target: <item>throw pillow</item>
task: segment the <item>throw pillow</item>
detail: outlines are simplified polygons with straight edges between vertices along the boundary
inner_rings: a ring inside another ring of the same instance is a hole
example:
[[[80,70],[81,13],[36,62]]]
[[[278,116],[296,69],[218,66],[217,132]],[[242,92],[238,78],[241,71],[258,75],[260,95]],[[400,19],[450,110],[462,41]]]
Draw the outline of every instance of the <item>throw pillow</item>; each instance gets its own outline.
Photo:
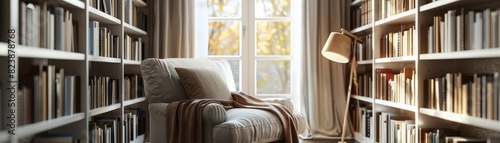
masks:
[[[231,94],[228,88],[224,78],[220,73],[219,69],[211,68],[186,68],[176,67],[175,69],[177,72],[183,85],[187,95],[189,99],[213,99],[232,100]]]

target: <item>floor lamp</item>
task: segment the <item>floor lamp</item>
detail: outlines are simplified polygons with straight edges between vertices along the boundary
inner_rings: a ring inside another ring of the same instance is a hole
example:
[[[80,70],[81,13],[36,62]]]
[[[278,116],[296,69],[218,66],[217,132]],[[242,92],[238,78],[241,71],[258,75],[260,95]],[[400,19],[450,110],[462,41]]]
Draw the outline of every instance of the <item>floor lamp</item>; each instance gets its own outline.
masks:
[[[341,31],[343,33],[332,32],[329,36],[321,52],[324,57],[332,61],[340,63],[348,63],[351,56],[351,65],[348,90],[347,97],[347,101],[344,114],[342,129],[341,143],[345,143],[345,133],[347,121],[347,117],[349,104],[351,95],[351,89],[353,81],[357,89],[356,69],[357,65],[356,56],[356,50],[351,47],[358,45],[357,44],[358,42],[362,43],[362,39],[354,35],[348,31],[342,28]],[[352,52],[352,57],[351,55]]]

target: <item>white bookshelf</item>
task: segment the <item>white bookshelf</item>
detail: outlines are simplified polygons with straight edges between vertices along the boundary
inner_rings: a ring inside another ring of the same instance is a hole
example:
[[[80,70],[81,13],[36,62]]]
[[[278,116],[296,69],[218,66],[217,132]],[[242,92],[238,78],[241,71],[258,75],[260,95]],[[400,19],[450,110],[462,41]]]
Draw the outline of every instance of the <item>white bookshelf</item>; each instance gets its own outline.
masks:
[[[27,67],[26,63],[19,63],[19,61],[28,62],[35,60],[47,61],[48,64],[54,65],[58,68],[64,68],[66,73],[78,76],[80,80],[78,88],[80,98],[76,100],[80,110],[78,113],[44,121],[32,123],[16,127],[16,135],[12,136],[5,130],[0,130],[0,143],[8,142],[15,143],[23,141],[40,133],[58,133],[73,134],[75,138],[80,140],[80,142],[89,142],[89,129],[88,124],[94,116],[115,116],[123,119],[125,107],[144,108],[142,105],[146,100],[145,96],[123,101],[124,89],[123,81],[125,74],[140,74],[140,61],[133,61],[120,58],[113,58],[90,55],[88,52],[90,47],[89,42],[88,32],[89,21],[99,21],[101,27],[105,27],[112,31],[112,35],[117,35],[121,39],[126,35],[131,35],[135,37],[148,38],[148,33],[136,27],[123,22],[122,19],[124,8],[117,8],[123,10],[117,13],[117,17],[112,16],[90,6],[90,0],[47,0],[48,7],[58,6],[70,11],[73,19],[78,24],[78,35],[76,39],[78,48],[76,52],[72,52],[62,51],[30,46],[19,45],[19,7],[17,7],[22,0],[7,0],[0,3],[11,5],[8,14],[10,19],[4,21],[10,21],[10,27],[15,28],[16,32],[16,46],[15,50],[16,54],[16,77],[26,75],[27,69],[20,67]],[[119,101],[115,104],[94,109],[90,109],[90,96],[89,79],[93,76],[107,76],[115,79],[119,79]],[[6,42],[0,42],[0,62],[7,62],[8,46]],[[133,5],[142,9],[147,9],[147,3],[142,0],[132,0]],[[140,135],[137,139],[131,142],[143,143],[145,139],[145,135]],[[119,40],[120,47],[123,48],[124,40]],[[143,40],[147,44],[148,40]],[[0,73],[5,74],[3,70]]]
[[[22,138],[37,134],[46,131],[59,127],[85,119],[85,114],[83,113],[79,113],[75,114],[61,117],[54,119],[49,120],[35,123],[18,127],[16,130],[17,134],[16,133],[16,138]]]
[[[462,114],[455,113],[443,111],[439,111],[431,109],[425,108],[420,108],[420,113],[430,116],[438,118],[445,120],[473,126],[479,127],[491,130],[500,132],[500,121],[490,120],[482,118],[474,117]]]
[[[489,73],[493,71],[499,72],[500,51],[500,47],[476,50],[472,50],[443,53],[436,53],[428,54],[423,52],[427,45],[427,26],[432,25],[434,16],[443,16],[448,10],[457,10],[458,14],[460,9],[481,11],[486,8],[490,8],[492,10],[500,8],[497,1],[493,0],[480,0],[476,1],[468,0],[440,0],[430,3],[426,3],[426,0],[415,0],[416,4],[416,8],[381,19],[377,20],[380,10],[378,7],[381,1],[375,0],[371,3],[373,12],[372,16],[376,21],[360,27],[355,27],[349,31],[360,36],[367,33],[372,34],[373,54],[374,60],[358,61],[359,69],[367,69],[367,75],[371,72],[374,82],[372,87],[372,91],[376,91],[377,85],[375,81],[376,69],[390,69],[395,73],[405,67],[411,67],[416,71],[414,96],[416,105],[410,105],[372,98],[377,96],[380,93],[374,92],[371,98],[354,95],[350,98],[361,101],[372,105],[374,115],[378,112],[388,112],[396,114],[404,114],[415,120],[416,124],[416,128],[432,128],[432,125],[441,124],[449,125],[449,123],[469,125],[476,128],[493,131],[500,132],[500,121],[490,120],[454,113],[423,108],[428,103],[424,103],[424,97],[427,91],[424,91],[424,83],[426,79],[440,77],[447,73]],[[386,58],[380,58],[381,47],[381,43],[380,39],[387,33],[400,31],[402,27],[407,27],[414,24],[415,28],[413,46],[413,56],[409,56]],[[354,8],[361,4],[363,0],[354,0],[349,7]],[[357,142],[373,142],[359,139],[355,136]],[[413,142],[422,142],[419,138]],[[379,132],[374,127],[376,135]],[[379,120],[375,119],[376,124]],[[472,67],[478,69],[469,69]]]
[[[143,143],[145,139],[145,135],[143,134],[138,136],[136,136],[138,137],[134,140],[129,143]]]

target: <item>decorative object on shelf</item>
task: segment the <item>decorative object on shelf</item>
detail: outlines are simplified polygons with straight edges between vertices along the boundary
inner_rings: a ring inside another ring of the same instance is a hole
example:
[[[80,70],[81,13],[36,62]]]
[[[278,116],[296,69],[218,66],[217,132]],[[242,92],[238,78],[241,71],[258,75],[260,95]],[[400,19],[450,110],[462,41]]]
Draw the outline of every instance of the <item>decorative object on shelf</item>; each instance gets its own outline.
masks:
[[[352,50],[351,48],[353,45],[357,45],[358,42],[363,43],[362,39],[354,35],[346,30],[342,28],[341,31],[343,33],[333,32],[331,33],[322,50],[321,54],[326,58],[335,62],[344,63],[349,63],[349,57],[351,57],[351,68],[350,73],[348,90],[347,99],[347,103],[349,103],[353,81],[354,80],[355,87],[357,87],[357,80],[356,69],[357,65],[356,54],[356,50]],[[341,143],[344,143],[348,109],[349,104],[346,104],[343,121]],[[351,55],[351,49],[353,54]]]

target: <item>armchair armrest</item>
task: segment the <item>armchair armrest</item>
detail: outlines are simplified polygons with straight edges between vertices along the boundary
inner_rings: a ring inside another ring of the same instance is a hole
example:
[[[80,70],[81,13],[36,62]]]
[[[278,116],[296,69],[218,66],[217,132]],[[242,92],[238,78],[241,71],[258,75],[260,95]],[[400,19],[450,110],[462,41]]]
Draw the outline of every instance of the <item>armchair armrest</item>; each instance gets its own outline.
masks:
[[[293,113],[294,109],[293,103],[292,103],[291,99],[287,98],[268,98],[264,99],[261,100],[271,103],[275,103],[280,104],[286,107],[289,111]]]

